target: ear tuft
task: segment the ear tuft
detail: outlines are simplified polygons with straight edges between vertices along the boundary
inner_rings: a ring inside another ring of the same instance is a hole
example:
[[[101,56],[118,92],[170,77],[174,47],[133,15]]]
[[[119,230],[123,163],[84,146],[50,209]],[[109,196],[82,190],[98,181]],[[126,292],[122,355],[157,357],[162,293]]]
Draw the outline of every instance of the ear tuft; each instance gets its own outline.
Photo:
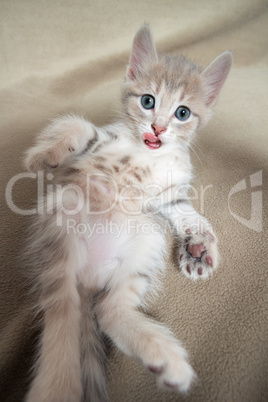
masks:
[[[154,41],[152,35],[151,31],[148,25],[144,24],[136,34],[133,42],[132,51],[129,64],[127,71],[127,77],[133,81],[142,71],[148,63],[148,62],[157,61],[158,59]]]
[[[203,78],[205,86],[205,102],[207,106],[212,107],[215,103],[219,93],[230,71],[232,64],[233,57],[231,51],[226,51],[220,55],[200,74]]]

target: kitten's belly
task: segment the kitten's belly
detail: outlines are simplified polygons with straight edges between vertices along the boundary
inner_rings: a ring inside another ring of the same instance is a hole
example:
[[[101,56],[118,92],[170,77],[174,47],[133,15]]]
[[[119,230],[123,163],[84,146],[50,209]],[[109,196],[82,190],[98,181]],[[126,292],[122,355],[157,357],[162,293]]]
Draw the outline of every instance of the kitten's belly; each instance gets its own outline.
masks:
[[[165,242],[162,232],[162,226],[158,223],[158,227],[154,217],[141,214],[134,217],[128,216],[121,213],[117,213],[112,217],[89,218],[87,227],[83,226],[84,233],[80,238],[81,253],[85,256],[84,264],[79,273],[79,280],[87,287],[97,289],[103,289],[106,287],[121,286],[125,283],[125,279],[130,276],[137,276],[137,272],[152,277],[154,276],[154,272],[162,257],[162,252]],[[152,256],[148,265],[148,255]],[[155,263],[152,262],[155,257]]]
[[[101,289],[103,289],[111,280],[116,271],[120,270],[121,265],[125,258],[127,248],[125,247],[131,239],[131,234],[128,233],[131,229],[128,224],[127,220],[121,221],[102,218],[95,218],[83,223],[79,223],[76,228],[77,234],[82,234],[81,241],[81,246],[85,252],[86,256],[84,266],[80,273],[80,280],[86,286]]]

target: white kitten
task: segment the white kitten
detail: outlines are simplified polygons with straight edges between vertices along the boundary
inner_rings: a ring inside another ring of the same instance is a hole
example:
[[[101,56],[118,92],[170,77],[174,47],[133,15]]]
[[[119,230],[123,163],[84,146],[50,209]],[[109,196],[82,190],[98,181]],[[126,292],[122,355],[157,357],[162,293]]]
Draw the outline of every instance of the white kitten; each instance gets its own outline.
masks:
[[[231,68],[232,58],[230,52],[223,53],[204,70],[183,57],[158,56],[149,28],[144,25],[136,34],[125,81],[122,88],[123,118],[118,123],[99,128],[76,116],[67,116],[57,119],[39,135],[36,145],[28,151],[25,163],[29,170],[52,169],[56,181],[55,190],[39,201],[45,212],[37,217],[26,254],[31,264],[33,277],[40,295],[38,308],[44,312],[43,329],[35,375],[26,401],[71,402],[83,400],[96,402],[107,400],[105,381],[105,352],[103,334],[111,339],[119,349],[141,361],[144,366],[155,375],[156,381],[161,388],[187,392],[195,376],[187,360],[187,354],[168,329],[142,314],[139,307],[143,305],[146,294],[154,291],[160,270],[164,271],[168,227],[176,241],[178,261],[183,274],[192,279],[207,278],[218,265],[217,239],[209,223],[194,210],[187,196],[187,189],[192,176],[189,152],[189,145],[197,129],[205,125],[212,113],[211,109]]]

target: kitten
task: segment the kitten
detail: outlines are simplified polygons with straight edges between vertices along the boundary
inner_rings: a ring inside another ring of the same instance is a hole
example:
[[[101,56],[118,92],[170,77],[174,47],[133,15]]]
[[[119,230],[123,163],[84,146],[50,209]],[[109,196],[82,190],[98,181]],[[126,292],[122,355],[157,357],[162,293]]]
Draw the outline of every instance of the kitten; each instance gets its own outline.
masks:
[[[177,245],[177,260],[183,274],[191,279],[207,278],[218,265],[217,238],[208,221],[194,210],[187,196],[187,192],[192,175],[189,146],[197,130],[204,126],[212,115],[212,108],[231,67],[232,57],[228,51],[220,55],[204,70],[182,56],[158,56],[149,27],[145,25],[136,33],[125,80],[122,87],[123,118],[117,123],[100,128],[79,117],[71,115],[57,119],[39,135],[36,145],[28,151],[25,162],[28,171],[53,170],[56,182],[55,189],[39,200],[39,206],[42,210],[33,226],[27,256],[33,268],[33,276],[40,296],[38,308],[45,313],[35,376],[26,399],[30,402],[43,401],[51,402],[102,401],[108,400],[105,383],[105,353],[103,335],[109,338],[121,351],[141,361],[145,368],[154,374],[159,388],[187,392],[196,376],[188,362],[187,353],[167,328],[142,314],[139,308],[145,304],[145,297],[151,294],[157,285],[160,272],[165,270],[165,257],[167,250],[167,237],[171,233]]]

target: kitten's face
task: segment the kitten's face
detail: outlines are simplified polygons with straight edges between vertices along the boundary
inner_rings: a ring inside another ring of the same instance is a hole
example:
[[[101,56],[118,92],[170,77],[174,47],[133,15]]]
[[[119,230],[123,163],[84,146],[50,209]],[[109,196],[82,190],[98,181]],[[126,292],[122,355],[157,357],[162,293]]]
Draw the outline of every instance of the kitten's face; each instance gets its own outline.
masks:
[[[149,27],[145,26],[138,31],[134,40],[132,52],[125,82],[123,86],[122,95],[124,112],[133,128],[133,140],[139,143],[151,152],[158,153],[168,151],[175,147],[188,145],[197,129],[205,125],[213,113],[211,108],[214,104],[218,94],[230,70],[232,59],[231,52],[225,52],[216,59],[204,70],[182,56],[158,58]]]
[[[132,123],[135,129],[135,140],[142,143],[148,149],[152,151],[163,150],[166,145],[175,146],[179,144],[188,144],[199,126],[207,121],[210,115],[210,111],[204,103],[204,98],[201,79],[198,68],[193,64],[181,57],[175,58],[166,58],[147,66],[146,72],[133,81],[126,82],[124,88],[124,103],[125,113],[131,117]]]

